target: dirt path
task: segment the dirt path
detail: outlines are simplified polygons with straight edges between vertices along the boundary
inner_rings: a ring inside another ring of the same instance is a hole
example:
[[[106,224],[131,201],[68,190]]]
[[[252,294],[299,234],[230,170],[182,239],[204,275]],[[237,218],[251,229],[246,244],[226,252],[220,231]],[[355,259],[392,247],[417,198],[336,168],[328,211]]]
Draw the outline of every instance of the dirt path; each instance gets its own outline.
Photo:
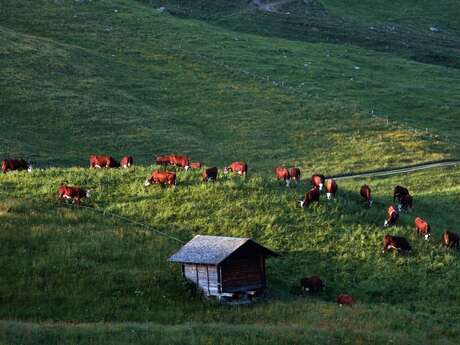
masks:
[[[424,163],[400,168],[390,169],[377,170],[359,173],[342,174],[338,175],[332,176],[333,179],[338,180],[342,180],[356,178],[361,177],[376,177],[392,175],[397,174],[407,173],[421,170],[430,169],[441,167],[446,167],[451,166],[460,165],[460,160],[447,160],[443,161],[440,161]]]
[[[280,6],[293,1],[294,0],[282,0],[274,2],[266,3],[265,1],[261,0],[253,0],[253,4],[259,9],[263,11],[270,12],[276,12],[277,10],[276,8]]]

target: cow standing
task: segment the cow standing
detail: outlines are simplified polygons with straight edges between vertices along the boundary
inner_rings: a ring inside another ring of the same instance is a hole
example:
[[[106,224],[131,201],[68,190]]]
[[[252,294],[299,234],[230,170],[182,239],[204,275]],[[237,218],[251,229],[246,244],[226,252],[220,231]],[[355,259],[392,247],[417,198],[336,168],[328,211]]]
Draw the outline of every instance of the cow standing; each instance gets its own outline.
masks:
[[[384,223],[384,227],[389,227],[395,225],[399,217],[399,213],[398,209],[395,208],[394,205],[390,205],[387,211],[387,217]]]
[[[176,184],[176,172],[160,171],[157,170],[152,172],[150,177],[149,178],[145,180],[144,185],[148,186],[152,184],[158,184],[162,185],[175,186]]]
[[[388,251],[386,250],[393,249],[400,250],[404,252],[410,252],[412,249],[409,243],[406,238],[402,237],[395,236],[389,235],[388,234],[384,236],[383,245],[383,252]]]
[[[304,200],[300,201],[300,207],[303,208],[307,207],[313,202],[319,202],[320,194],[319,188],[315,187],[312,187],[310,191],[305,194]]]
[[[172,165],[178,166],[183,168],[187,171],[190,167],[190,162],[188,157],[184,155],[169,155],[170,163]]]
[[[89,159],[91,169],[92,168],[113,168],[117,167],[117,163],[114,159],[113,157],[104,155],[96,156],[98,155],[91,155]]]
[[[155,161],[157,165],[162,165],[166,166],[171,164],[170,161],[170,156],[166,156],[162,155],[164,156],[157,156],[155,157]]]
[[[2,174],[6,174],[7,171],[22,170],[26,170],[29,172],[33,171],[32,170],[32,165],[27,162],[23,159],[4,159],[2,162]]]
[[[301,178],[301,172],[299,168],[293,167],[294,168],[290,168],[289,171],[290,177],[291,179],[296,181],[296,183],[299,183]]]
[[[207,168],[203,173],[203,182],[216,181],[218,176],[218,171],[217,167]]]
[[[339,305],[340,306],[346,305],[351,307],[356,303],[355,300],[352,295],[346,294],[341,294],[336,297],[336,301]]]
[[[458,248],[459,244],[459,237],[460,237],[457,233],[449,231],[445,231],[442,236],[442,244],[448,248],[452,248],[454,249]]]
[[[228,166],[224,168],[224,173],[226,174],[229,172],[234,172],[240,175],[247,176],[248,168],[248,166],[246,162],[242,161],[237,161],[233,162]]]
[[[311,185],[318,188],[321,192],[325,181],[325,176],[320,174],[315,174],[311,176],[310,181]]]
[[[288,169],[284,167],[277,167],[275,170],[276,177],[278,181],[279,181],[283,180],[286,184],[286,188],[290,186],[290,181],[291,177]]]
[[[360,190],[360,194],[367,203],[369,208],[371,206],[373,202],[371,194],[371,188],[367,185],[363,185]]]
[[[408,195],[409,193],[408,189],[404,187],[398,185],[394,187],[393,201],[394,203],[396,199],[400,202],[401,201],[401,197],[405,195]]]
[[[319,276],[309,276],[311,277],[306,277],[301,279],[300,282],[301,289],[304,291],[309,292],[315,293],[320,292],[325,288],[325,286],[323,282]]]
[[[125,156],[119,161],[121,162],[119,164],[121,168],[130,168],[133,164],[133,157],[131,156]]]
[[[326,196],[328,200],[329,200],[334,197],[334,199],[338,188],[337,183],[332,179],[328,179],[326,182]]]
[[[416,217],[415,220],[415,225],[417,233],[418,233],[424,236],[425,238],[425,240],[428,240],[430,238],[431,234],[431,229],[429,224],[423,219],[419,217]]]
[[[73,200],[74,203],[79,206],[80,204],[80,200],[83,198],[90,198],[91,194],[89,190],[85,190],[78,187],[73,187],[63,184],[59,187],[58,192],[58,198],[61,200]]]

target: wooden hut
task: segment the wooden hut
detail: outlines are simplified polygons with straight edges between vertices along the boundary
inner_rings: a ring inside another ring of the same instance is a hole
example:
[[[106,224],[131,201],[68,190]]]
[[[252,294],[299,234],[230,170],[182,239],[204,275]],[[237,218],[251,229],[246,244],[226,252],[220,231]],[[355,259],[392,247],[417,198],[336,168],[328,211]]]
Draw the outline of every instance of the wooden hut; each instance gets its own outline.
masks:
[[[271,256],[275,257],[279,255],[258,244],[250,238],[244,238],[197,235],[176,253],[170,257],[169,261],[182,264],[182,273],[184,277],[194,282],[203,292],[206,296],[229,297],[242,294],[252,296],[263,292],[266,287],[266,270],[265,259]]]

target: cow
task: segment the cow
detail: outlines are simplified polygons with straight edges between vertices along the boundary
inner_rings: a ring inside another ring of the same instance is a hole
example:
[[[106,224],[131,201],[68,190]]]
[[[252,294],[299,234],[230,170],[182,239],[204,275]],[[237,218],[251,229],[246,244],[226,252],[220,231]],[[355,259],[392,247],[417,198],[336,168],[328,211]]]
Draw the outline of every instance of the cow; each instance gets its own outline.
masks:
[[[417,233],[424,235],[426,241],[427,240],[429,239],[431,235],[431,231],[430,226],[425,220],[419,217],[416,217],[414,221]]]
[[[22,170],[26,170],[29,172],[33,171],[32,170],[32,165],[27,162],[23,159],[4,159],[2,162],[2,174],[6,174],[7,171]]]
[[[404,195],[408,195],[409,193],[408,189],[404,187],[398,185],[394,187],[393,201],[394,203],[396,199],[400,202],[402,196]]]
[[[117,167],[117,162],[112,158],[114,157],[103,155],[99,156],[95,155],[91,155],[89,159],[91,168],[113,168]]]
[[[318,202],[320,197],[320,193],[319,188],[315,187],[314,187],[310,189],[310,191],[305,194],[304,200],[301,200],[300,203],[300,207],[303,208],[308,207],[310,203],[314,202]]]
[[[278,181],[279,181],[283,180],[286,184],[286,188],[290,186],[290,181],[291,177],[288,169],[284,167],[277,167],[275,170],[276,177]]]
[[[156,156],[155,159],[157,165],[170,165],[170,156],[166,156],[164,155],[162,156]]]
[[[148,186],[152,184],[156,184],[174,186],[176,185],[176,172],[162,171],[154,170],[149,178],[145,180],[144,185]]]
[[[301,172],[299,168],[294,167],[289,169],[290,178],[294,180],[298,183],[300,182],[301,174]]]
[[[170,155],[169,157],[171,166],[172,165],[179,166],[187,170],[190,168],[190,162],[188,157],[184,155]]]
[[[233,162],[228,166],[224,168],[224,173],[226,174],[229,172],[234,172],[240,175],[247,176],[248,168],[248,166],[246,162],[242,161],[237,161]]]
[[[452,248],[454,249],[458,248],[459,244],[459,236],[457,233],[448,231],[445,231],[442,236],[442,244],[448,248]]]
[[[398,209],[393,206],[395,205],[390,205],[387,211],[387,217],[384,223],[384,227],[387,227],[395,225],[399,217],[399,213]]]
[[[121,162],[119,164],[121,168],[130,168],[133,164],[133,157],[131,156],[125,156],[119,161]]]
[[[218,171],[217,167],[213,167],[211,168],[207,168],[203,173],[203,182],[216,181],[218,176]]]
[[[331,200],[331,198],[335,197],[338,187],[336,182],[332,179],[328,179],[326,182],[326,196],[328,200]]]
[[[323,185],[324,185],[325,177],[324,175],[316,174],[315,174],[311,176],[310,181],[312,186],[320,188],[319,189],[319,191],[322,191]]]
[[[412,249],[409,243],[406,238],[402,237],[395,236],[389,235],[388,234],[384,236],[383,245],[383,253],[389,249],[393,249],[400,250],[404,252],[410,252]]]
[[[61,200],[73,200],[74,203],[79,206],[80,204],[80,199],[85,198],[89,198],[91,197],[91,193],[89,190],[85,190],[78,187],[74,187],[65,185],[66,184],[61,184],[58,190],[58,198]]]
[[[201,169],[202,165],[202,163],[200,162],[191,162],[190,165],[190,169]]]
[[[346,305],[351,307],[356,303],[352,295],[346,294],[341,294],[336,297],[336,301],[339,305],[340,306]]]
[[[409,194],[405,194],[400,197],[400,202],[398,205],[398,211],[400,212],[403,210],[407,212],[410,209],[412,209],[413,203],[413,199],[411,195]]]
[[[373,202],[371,192],[371,188],[367,185],[366,184],[362,186],[360,190],[360,194],[367,203],[370,208]]]
[[[320,292],[325,288],[325,286],[322,280],[321,280],[319,276],[311,276],[309,277],[301,278],[300,283],[301,288],[303,291],[315,293]]]

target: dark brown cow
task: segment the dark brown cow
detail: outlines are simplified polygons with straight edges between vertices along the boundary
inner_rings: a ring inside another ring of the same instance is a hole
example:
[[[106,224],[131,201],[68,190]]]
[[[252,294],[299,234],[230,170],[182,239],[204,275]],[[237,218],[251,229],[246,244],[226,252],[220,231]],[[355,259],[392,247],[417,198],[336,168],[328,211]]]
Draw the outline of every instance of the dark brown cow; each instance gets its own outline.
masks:
[[[336,297],[336,301],[339,305],[340,306],[346,305],[351,307],[356,303],[352,295],[346,294],[341,294]]]
[[[388,251],[386,250],[393,249],[400,250],[405,252],[409,252],[411,251],[411,247],[409,243],[406,238],[402,237],[395,236],[389,235],[388,234],[384,236],[383,245],[383,252]]]
[[[387,217],[384,223],[384,227],[387,227],[395,225],[399,217],[399,213],[398,209],[395,208],[394,205],[390,205],[387,211]]]
[[[402,196],[404,195],[408,195],[409,193],[408,189],[404,187],[398,185],[394,187],[393,201],[394,203],[396,199],[400,202]]]
[[[289,187],[291,177],[288,169],[284,167],[277,167],[275,170],[276,177],[278,181],[283,181],[286,183],[286,187]]]
[[[335,198],[337,191],[338,187],[336,182],[332,179],[328,179],[326,182],[326,196],[328,200],[329,200],[334,197]]]
[[[309,276],[311,277],[306,277],[301,279],[300,282],[301,289],[307,292],[311,292],[315,293],[317,292],[321,292],[325,286],[323,282],[320,278],[319,276]]]
[[[457,233],[448,231],[445,231],[442,236],[442,242],[444,246],[455,249],[459,247],[459,236]]]
[[[190,168],[190,162],[188,157],[184,155],[171,155],[169,156],[170,160],[170,164],[172,165],[179,166],[187,170]]]
[[[170,165],[170,156],[156,156],[155,159],[157,165]]]
[[[124,156],[121,160],[119,165],[120,165],[121,168],[130,168],[133,164],[133,157],[131,156]]]
[[[160,171],[157,170],[152,172],[150,177],[149,178],[145,180],[144,185],[148,186],[152,184],[169,185],[169,186],[176,185],[176,172]]]
[[[112,158],[114,157],[103,155],[99,156],[95,155],[91,155],[89,159],[91,168],[113,168],[117,167],[117,162]]]
[[[6,174],[7,171],[22,170],[28,170],[28,172],[32,172],[32,165],[27,162],[23,159],[4,159],[2,162],[2,174]]]
[[[298,183],[300,182],[301,176],[301,172],[299,168],[294,167],[289,170],[290,178],[294,180]]]
[[[300,201],[300,206],[303,208],[308,207],[310,203],[314,202],[318,202],[320,197],[320,193],[319,188],[315,187],[314,187],[310,189],[310,191],[305,194],[304,200]]]
[[[76,205],[80,205],[80,199],[85,198],[89,198],[91,197],[89,189],[88,191],[87,191],[78,187],[73,187],[62,184],[59,188],[58,191],[58,198],[61,200],[73,200],[73,201]]]
[[[360,190],[360,194],[366,201],[368,205],[368,207],[372,207],[371,206],[373,202],[371,194],[371,188],[367,185],[363,185]]]
[[[320,174],[315,174],[311,176],[310,181],[312,186],[318,187],[319,191],[323,191],[322,190],[325,180],[325,176]]]
[[[190,168],[193,169],[201,169],[202,165],[202,163],[200,162],[191,162],[190,164]]]
[[[236,161],[234,162],[233,162],[228,166],[224,168],[224,173],[226,174],[229,172],[234,172],[240,175],[242,175],[247,176],[248,168],[248,166],[246,162],[242,161]]]
[[[411,195],[409,194],[405,194],[400,197],[400,204],[398,205],[398,209],[401,213],[401,210],[403,210],[407,212],[410,209],[412,209],[413,203],[413,199]]]
[[[415,220],[415,225],[417,233],[424,235],[426,241],[427,240],[429,239],[431,235],[431,231],[430,226],[425,220],[419,217],[416,217]]]
[[[217,167],[207,168],[203,173],[203,182],[216,181],[218,176],[218,171]]]

